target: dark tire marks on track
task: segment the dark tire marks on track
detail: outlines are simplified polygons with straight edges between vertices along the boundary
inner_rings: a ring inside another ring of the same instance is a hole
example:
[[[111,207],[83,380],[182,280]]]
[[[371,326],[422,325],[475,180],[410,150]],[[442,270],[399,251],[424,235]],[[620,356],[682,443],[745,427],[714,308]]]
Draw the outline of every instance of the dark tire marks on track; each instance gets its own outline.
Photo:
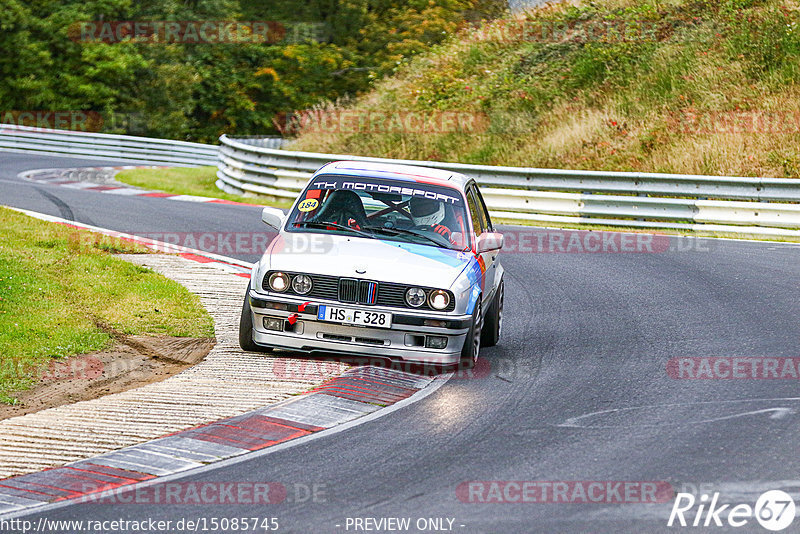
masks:
[[[75,217],[73,212],[69,205],[60,199],[59,197],[52,193],[46,191],[40,187],[34,187],[34,190],[51,202],[58,208],[60,217],[71,221],[75,221]],[[89,224],[93,224],[88,217],[83,221]]]

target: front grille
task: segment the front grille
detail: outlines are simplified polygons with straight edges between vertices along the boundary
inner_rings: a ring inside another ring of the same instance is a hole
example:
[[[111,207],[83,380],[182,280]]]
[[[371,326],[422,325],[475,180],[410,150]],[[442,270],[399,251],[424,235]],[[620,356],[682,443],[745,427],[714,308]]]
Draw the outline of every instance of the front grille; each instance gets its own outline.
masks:
[[[343,278],[339,280],[338,293],[338,299],[340,302],[351,303],[355,303],[359,302],[359,280],[347,278]]]
[[[377,303],[379,306],[398,307],[409,307],[405,300],[405,294],[408,286],[392,284],[382,284],[380,294]]]
[[[300,296],[309,300],[320,299],[336,301],[352,304],[364,304],[406,309],[431,310],[427,302],[418,308],[412,308],[405,302],[405,295],[408,285],[385,282],[378,282],[348,278],[339,278],[332,276],[310,274],[312,281],[312,289],[308,294]],[[271,291],[268,283],[269,275],[275,271],[270,271],[265,276],[262,283],[263,290]],[[455,299],[451,292],[451,301],[446,309],[441,311],[447,312],[455,310]],[[298,295],[292,290],[291,285],[284,294]],[[290,279],[299,273],[288,272]],[[427,293],[433,289],[422,287]]]
[[[338,293],[338,301],[346,303],[357,303],[371,305],[377,303],[378,289],[378,283],[370,281],[360,280],[348,278],[343,278],[339,280]]]
[[[308,296],[316,298],[320,298],[333,300],[337,300],[338,296],[338,278],[330,276],[311,275],[312,281],[312,289]]]
[[[366,304],[374,304],[377,302],[378,286],[376,282],[365,281],[361,281],[359,288],[359,302]]]

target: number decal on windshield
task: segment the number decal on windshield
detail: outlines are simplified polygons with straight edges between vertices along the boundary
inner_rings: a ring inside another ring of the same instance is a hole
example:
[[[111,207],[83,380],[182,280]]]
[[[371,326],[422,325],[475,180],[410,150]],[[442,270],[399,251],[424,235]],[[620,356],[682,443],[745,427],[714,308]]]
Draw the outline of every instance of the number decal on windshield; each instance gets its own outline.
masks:
[[[316,199],[307,199],[303,201],[298,205],[298,211],[303,212],[309,212],[315,210],[318,206],[320,202]]]

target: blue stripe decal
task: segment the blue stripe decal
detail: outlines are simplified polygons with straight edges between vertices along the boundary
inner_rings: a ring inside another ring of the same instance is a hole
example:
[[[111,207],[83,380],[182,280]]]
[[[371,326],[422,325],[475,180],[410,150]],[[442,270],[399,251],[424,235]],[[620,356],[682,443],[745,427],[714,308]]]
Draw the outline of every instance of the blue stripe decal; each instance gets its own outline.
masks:
[[[463,265],[475,256],[470,253],[465,253],[460,251],[452,250],[413,243],[396,243],[396,246],[411,253],[436,261],[451,267],[457,267]]]
[[[484,284],[484,275],[475,256],[471,256],[469,264],[465,270],[465,273],[469,281],[472,288],[472,292],[469,296],[469,300],[467,308],[467,313],[472,313],[478,300],[482,288]]]
[[[468,304],[467,311],[468,314],[472,314],[478,301],[480,294],[480,286],[473,286],[472,291],[469,298],[470,299]]]

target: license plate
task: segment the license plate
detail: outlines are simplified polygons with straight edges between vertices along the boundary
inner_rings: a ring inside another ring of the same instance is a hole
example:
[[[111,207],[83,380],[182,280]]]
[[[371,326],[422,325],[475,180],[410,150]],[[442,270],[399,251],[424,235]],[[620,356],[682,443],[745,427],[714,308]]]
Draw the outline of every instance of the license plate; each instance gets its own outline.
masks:
[[[390,328],[392,320],[392,313],[376,312],[366,310],[352,309],[321,305],[318,311],[318,320],[373,327],[384,328]]]

